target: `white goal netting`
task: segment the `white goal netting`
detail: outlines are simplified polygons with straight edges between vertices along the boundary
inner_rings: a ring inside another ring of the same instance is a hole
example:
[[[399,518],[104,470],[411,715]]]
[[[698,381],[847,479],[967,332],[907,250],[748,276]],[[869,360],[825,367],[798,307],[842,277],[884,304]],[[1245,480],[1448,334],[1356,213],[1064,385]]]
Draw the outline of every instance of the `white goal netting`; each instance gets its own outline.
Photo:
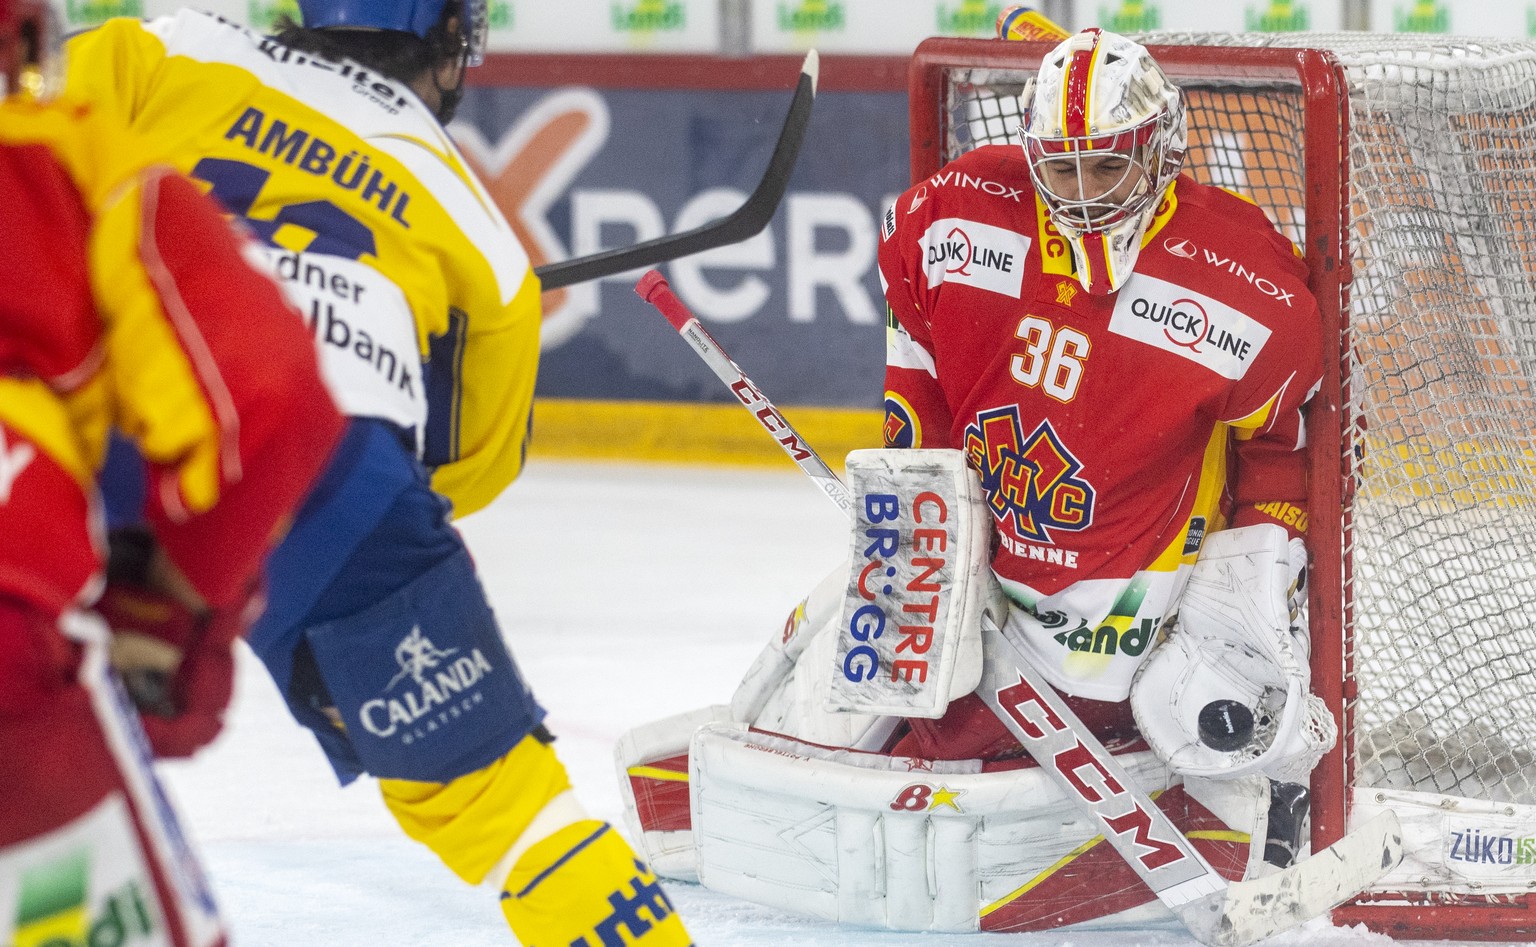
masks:
[[[1156,34],[1136,37],[1149,45],[1312,47],[1334,51],[1349,95],[1347,253],[1353,279],[1345,294],[1344,442],[1336,469],[1314,469],[1314,476],[1343,476],[1345,631],[1352,657],[1354,784],[1536,806],[1536,375],[1536,44],[1363,34]],[[1254,198],[1293,241],[1304,242],[1307,178],[1300,82],[1211,75],[1208,67],[1196,78],[1169,71],[1185,90],[1190,110],[1192,174]],[[940,132],[945,159],[984,142],[1013,142],[1025,70],[952,68],[944,84]]]

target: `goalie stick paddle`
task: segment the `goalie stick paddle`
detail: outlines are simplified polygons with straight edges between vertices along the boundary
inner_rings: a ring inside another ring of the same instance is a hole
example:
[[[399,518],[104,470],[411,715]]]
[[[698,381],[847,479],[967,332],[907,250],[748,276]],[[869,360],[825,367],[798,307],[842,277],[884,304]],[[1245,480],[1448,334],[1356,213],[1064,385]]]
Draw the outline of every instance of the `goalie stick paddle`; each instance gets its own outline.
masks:
[[[852,516],[853,511],[851,498],[845,485],[772,404],[676,296],[660,272],[650,269],[634,287],[639,295],[660,311],[768,433],[776,440],[788,455],[847,516]]]
[[[1031,663],[984,614],[982,621],[985,663],[978,694],[1009,731],[1073,801],[1089,814],[1123,859],[1200,942],[1215,947],[1245,947],[1325,914],[1378,881],[1402,860],[1402,832],[1396,814],[1386,811],[1295,865],[1258,879],[1230,882],[1216,871],[1078,718]],[[635,290],[662,313],[800,467],[851,519],[852,498],[844,484],[803,440],[670,289],[660,272],[651,270],[638,282]]]
[[[819,59],[816,50],[811,50],[806,57],[788,113],[766,170],[754,191],[736,211],[722,219],[690,230],[574,259],[547,264],[534,268],[544,290],[550,290],[656,264],[746,240],[762,231],[772,219],[787,187],[811,114],[819,73]]]

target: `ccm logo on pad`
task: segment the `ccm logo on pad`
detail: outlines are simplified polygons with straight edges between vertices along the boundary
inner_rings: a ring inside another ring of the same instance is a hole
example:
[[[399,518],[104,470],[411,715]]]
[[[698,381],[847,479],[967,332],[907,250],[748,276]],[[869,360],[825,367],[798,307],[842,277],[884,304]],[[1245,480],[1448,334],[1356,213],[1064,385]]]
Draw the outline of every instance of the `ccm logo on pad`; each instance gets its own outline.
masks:
[[[931,287],[946,282],[961,283],[1017,299],[1021,296],[1024,262],[1032,242],[1023,234],[982,223],[956,218],[946,218],[932,222],[919,240],[927,282]]]
[[[1137,340],[1196,362],[1224,377],[1235,380],[1242,377],[1270,338],[1271,329],[1214,299],[1158,278],[1137,274],[1119,291],[1109,328],[1112,332]]]

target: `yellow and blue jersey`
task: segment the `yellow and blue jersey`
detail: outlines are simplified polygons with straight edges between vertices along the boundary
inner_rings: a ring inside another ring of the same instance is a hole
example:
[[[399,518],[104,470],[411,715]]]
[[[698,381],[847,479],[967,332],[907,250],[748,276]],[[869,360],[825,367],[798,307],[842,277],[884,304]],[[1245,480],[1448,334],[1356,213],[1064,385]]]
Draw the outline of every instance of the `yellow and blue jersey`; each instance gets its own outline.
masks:
[[[485,506],[517,475],[525,455],[538,354],[539,288],[525,251],[432,113],[404,85],[352,63],[337,63],[302,53],[207,14],[185,11],[153,21],[115,19],[70,41],[68,86],[74,93],[124,118],[149,144],[202,184],[264,243],[267,267],[280,279],[316,341],[327,383],[342,410],[351,416],[382,419],[405,431],[432,474],[432,485],[463,515]]]

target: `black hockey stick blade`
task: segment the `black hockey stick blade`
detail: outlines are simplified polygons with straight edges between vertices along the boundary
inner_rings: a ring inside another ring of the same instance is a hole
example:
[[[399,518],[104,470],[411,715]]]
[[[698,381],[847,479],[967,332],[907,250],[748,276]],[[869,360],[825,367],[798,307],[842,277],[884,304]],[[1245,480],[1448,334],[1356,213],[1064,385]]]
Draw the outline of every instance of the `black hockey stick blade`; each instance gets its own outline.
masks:
[[[816,90],[819,68],[818,54],[813,50],[806,55],[794,97],[767,168],[754,191],[738,209],[725,218],[688,231],[582,257],[543,265],[535,268],[544,290],[550,290],[668,261],[745,240],[761,232],[770,222],[785,192],[809,122]]]

